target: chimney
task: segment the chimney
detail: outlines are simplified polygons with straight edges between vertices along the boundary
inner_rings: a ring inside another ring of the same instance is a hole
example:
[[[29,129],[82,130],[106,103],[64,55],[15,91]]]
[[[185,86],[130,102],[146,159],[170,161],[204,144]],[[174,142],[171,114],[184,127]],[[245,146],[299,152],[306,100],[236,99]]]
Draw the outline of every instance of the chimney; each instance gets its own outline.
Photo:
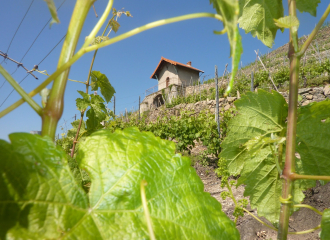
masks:
[[[186,63],[188,64],[186,65],[191,66],[191,61],[190,61]]]

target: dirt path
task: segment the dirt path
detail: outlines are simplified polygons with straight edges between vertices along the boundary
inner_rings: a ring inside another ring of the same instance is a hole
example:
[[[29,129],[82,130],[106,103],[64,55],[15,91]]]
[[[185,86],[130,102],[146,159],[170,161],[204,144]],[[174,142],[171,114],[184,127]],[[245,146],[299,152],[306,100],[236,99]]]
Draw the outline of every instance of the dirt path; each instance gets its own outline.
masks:
[[[203,166],[197,161],[194,166],[194,167],[204,184],[206,193],[207,191],[222,204],[222,210],[234,221],[232,214],[234,210],[234,204],[230,198],[223,200],[220,195],[221,191],[226,191],[226,189],[221,189],[220,184],[220,180],[214,172],[216,166],[215,163],[211,163],[210,166]],[[264,226],[245,212],[244,217],[240,217],[237,222],[237,227],[241,235],[241,240],[268,239],[276,240],[278,233]],[[289,231],[301,231],[313,228],[320,224],[321,220],[321,217],[309,209],[304,208],[294,213],[290,218],[290,222]],[[306,192],[306,197],[303,203],[309,204],[322,212],[326,208],[330,208],[330,183],[323,186],[318,185],[318,186]],[[319,234],[320,230],[317,230],[311,233],[300,235],[289,235],[288,240],[313,240],[320,239]],[[239,199],[243,198],[244,187],[240,185],[237,189],[234,187],[232,188],[234,196]],[[252,214],[256,215],[256,210],[251,210],[248,205],[248,211],[250,209]],[[267,221],[263,217],[263,220]]]

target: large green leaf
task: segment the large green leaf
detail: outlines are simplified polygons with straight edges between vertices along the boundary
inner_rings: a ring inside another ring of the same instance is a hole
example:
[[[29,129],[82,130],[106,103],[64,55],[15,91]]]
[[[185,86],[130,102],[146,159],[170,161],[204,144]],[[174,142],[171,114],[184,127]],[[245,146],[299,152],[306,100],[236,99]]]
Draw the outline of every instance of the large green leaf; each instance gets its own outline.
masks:
[[[257,36],[267,47],[272,47],[277,31],[279,27],[275,25],[274,20],[283,17],[284,11],[282,3],[282,0],[239,0],[240,8],[240,14],[239,23],[240,27],[244,29],[246,33],[252,32],[251,33],[253,37]]]
[[[210,0],[217,12],[219,14],[223,17],[223,21],[224,27],[227,33],[230,45],[231,52],[230,55],[232,59],[232,69],[231,76],[228,87],[226,92],[229,93],[233,86],[234,78],[238,69],[241,55],[243,51],[241,40],[241,38],[237,24],[238,24],[239,10],[239,4],[238,0]]]
[[[39,239],[148,239],[149,235],[140,192],[140,182],[145,179],[148,183],[146,190],[146,198],[153,229],[157,239],[239,239],[239,234],[234,224],[221,210],[221,205],[207,193],[203,192],[203,184],[190,164],[190,160],[175,153],[174,143],[156,138],[150,133],[141,133],[135,128],[113,133],[103,130],[95,133],[80,144],[77,159],[81,167],[86,169],[90,176],[92,182],[90,190],[87,195],[76,182],[67,164],[66,154],[55,148],[51,140],[39,136],[22,133],[10,135],[11,144],[0,140],[1,162],[0,188],[1,192],[0,199],[0,237]]]
[[[280,203],[279,198],[281,195],[282,182],[279,171],[276,166],[275,157],[273,153],[277,151],[278,144],[283,144],[286,126],[286,121],[288,106],[283,96],[276,92],[270,93],[260,89],[257,93],[249,92],[240,99],[235,102],[238,113],[229,123],[227,136],[221,146],[223,150],[219,156],[227,160],[229,173],[235,175],[241,174],[237,184],[246,184],[244,195],[250,197],[250,203],[252,208],[257,208],[259,216],[264,216],[275,225],[277,224],[280,212]],[[304,197],[301,183],[297,182],[294,185],[294,202],[301,202]]]
[[[300,12],[307,12],[311,14],[312,16],[316,16],[317,8],[317,7],[320,2],[320,0],[296,0],[296,4],[297,8]]]
[[[73,229],[84,232],[89,228],[87,221],[77,228],[75,228],[77,222],[84,217],[90,218],[86,212],[88,208],[88,199],[86,194],[76,182],[67,164],[66,154],[62,150],[55,148],[51,139],[24,133],[17,133],[9,135],[12,145],[0,139],[0,160],[1,164],[0,189],[0,239],[5,239],[5,236],[8,232],[17,239],[19,234],[22,234],[19,239],[53,239],[58,238],[62,235],[65,236],[70,233],[70,229]]]
[[[115,93],[115,91],[105,74],[103,74],[98,71],[92,71],[91,78],[91,88],[93,91],[97,91],[99,87],[101,92],[107,103],[109,102]]]
[[[315,175],[330,175],[330,103],[329,99],[321,102],[311,104],[307,106],[301,108],[299,112],[297,124],[297,140],[296,151],[300,154],[301,160],[301,170],[300,174]]]
[[[321,223],[321,230],[322,228],[321,235],[321,240],[330,240],[330,209],[325,209],[323,213]]]
[[[271,135],[271,133],[278,135],[282,132],[285,127],[285,122],[287,115],[287,104],[283,96],[276,92],[269,93],[263,90],[258,90],[258,93],[249,92],[241,97],[242,98],[234,102],[239,114],[232,119],[229,124],[227,136],[221,145],[222,150],[220,157],[227,159],[230,173],[237,176],[243,168],[245,159],[250,158],[250,154],[243,145],[252,139],[259,137],[266,137]]]

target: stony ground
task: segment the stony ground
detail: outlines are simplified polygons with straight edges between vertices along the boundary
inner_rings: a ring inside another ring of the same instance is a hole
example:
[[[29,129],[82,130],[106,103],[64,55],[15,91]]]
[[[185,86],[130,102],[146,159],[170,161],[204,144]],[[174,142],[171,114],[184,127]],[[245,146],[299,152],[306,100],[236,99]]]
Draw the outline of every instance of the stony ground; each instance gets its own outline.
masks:
[[[234,221],[232,214],[234,210],[234,204],[230,198],[223,200],[220,195],[221,192],[227,190],[220,187],[220,180],[216,175],[214,171],[216,167],[215,161],[211,161],[207,167],[205,162],[193,157],[194,167],[204,184],[205,190],[207,192],[221,203],[223,211]],[[247,213],[245,213],[244,217],[240,217],[237,222],[237,227],[240,233],[242,240],[276,239],[278,233],[264,226]],[[302,208],[293,214],[290,219],[289,231],[301,231],[313,228],[320,224],[321,218],[319,215],[310,210],[305,208]],[[316,187],[305,192],[306,197],[303,203],[310,205],[322,212],[326,208],[330,208],[330,183],[320,187],[320,184]],[[288,240],[315,240],[320,239],[319,234],[320,230],[317,230],[311,233],[300,235],[289,235]],[[233,187],[232,190],[237,200],[243,198],[244,188],[242,185],[237,188]],[[197,154],[206,148],[199,146],[193,149],[192,154]],[[257,215],[256,209],[251,209],[249,205],[247,209],[253,214]],[[263,218],[262,218],[265,222],[270,223]]]

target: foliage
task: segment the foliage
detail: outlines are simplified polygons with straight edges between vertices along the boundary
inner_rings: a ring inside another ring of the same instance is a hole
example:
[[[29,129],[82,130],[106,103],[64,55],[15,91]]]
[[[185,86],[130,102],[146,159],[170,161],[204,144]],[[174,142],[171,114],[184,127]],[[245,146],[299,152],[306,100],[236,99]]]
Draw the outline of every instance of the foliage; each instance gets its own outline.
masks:
[[[0,145],[2,167],[0,180],[1,198],[0,204],[4,214],[0,215],[1,226],[0,231],[0,239],[9,238],[13,239],[24,237],[32,239],[84,238],[95,239],[140,239],[150,237],[147,228],[145,210],[141,204],[140,182],[145,179],[149,185],[145,193],[153,229],[157,239],[174,239],[178,238],[201,239],[239,239],[239,234],[232,221],[222,212],[220,203],[203,190],[203,184],[190,164],[189,159],[174,153],[174,144],[154,137],[151,133],[141,133],[135,129],[128,129],[124,131],[117,131],[113,134],[105,130],[94,133],[80,146],[77,158],[80,167],[85,168],[89,175],[92,183],[87,195],[81,185],[68,166],[67,155],[61,150],[55,147],[49,138],[23,133],[10,134],[11,144],[1,140]],[[198,231],[192,226],[198,226]]]
[[[42,137],[19,133],[10,135],[11,144],[0,139],[0,159],[2,163],[0,182],[1,195],[0,238],[17,239],[92,238],[101,239],[152,238],[152,229],[158,238],[171,239],[175,238],[204,239],[238,239],[239,235],[233,224],[224,214],[219,203],[204,192],[202,183],[192,168],[188,159],[174,153],[175,147],[173,143],[159,139],[150,133],[141,133],[135,127],[119,131],[115,130],[136,124],[142,130],[151,131],[162,138],[178,140],[177,149],[189,151],[196,140],[201,140],[211,154],[217,154],[221,149],[218,173],[223,175],[222,183],[230,175],[240,175],[236,185],[245,184],[245,195],[250,197],[251,208],[258,208],[258,215],[267,217],[275,226],[280,218],[279,239],[286,239],[289,215],[304,196],[302,191],[313,186],[318,179],[329,180],[329,137],[330,101],[315,103],[297,110],[299,63],[301,58],[330,11],[330,5],[304,44],[299,46],[297,32],[299,22],[296,18],[296,9],[315,15],[319,0],[298,0],[289,2],[289,16],[284,16],[282,0],[210,0],[218,14],[204,13],[192,14],[154,22],[119,36],[116,40],[123,39],[148,29],[172,22],[199,17],[211,17],[223,21],[224,29],[216,34],[228,33],[232,63],[232,72],[226,95],[232,90],[242,49],[237,22],[246,32],[258,37],[266,46],[272,46],[277,30],[281,28],[290,28],[289,54],[290,62],[290,111],[282,95],[259,90],[257,94],[249,92],[235,103],[238,112],[228,125],[224,122],[222,136],[228,135],[221,145],[212,114],[198,114],[186,112],[179,117],[165,117],[157,119],[156,123],[150,124],[132,119],[128,122],[119,121],[107,111],[102,97],[85,92],[79,92],[82,97],[76,101],[77,107],[81,112],[81,120],[72,124],[79,138],[86,137],[78,147],[78,153],[75,159],[68,159],[67,154],[53,144],[57,124],[62,114],[64,90],[71,65],[85,54],[116,42],[103,35],[108,27],[116,32],[120,26],[116,19],[122,14],[131,16],[130,12],[117,11],[113,8],[113,14],[101,37],[95,37],[111,11],[112,0],[107,6],[103,15],[86,39],[81,49],[74,54],[86,16],[94,1],[81,1],[75,7],[61,54],[57,70],[30,94],[21,89],[6,70],[0,66],[1,73],[24,98],[0,113],[2,117],[25,101],[42,117]],[[107,103],[115,92],[106,76],[98,72],[92,72],[92,89],[100,89]],[[246,200],[236,202],[230,187],[236,181],[225,181],[229,192],[222,195],[232,197],[235,204],[235,223],[247,204]],[[329,71],[329,61],[301,71],[301,77],[312,76]],[[49,96],[43,98],[42,108],[31,98],[54,80]],[[267,71],[256,72],[256,86],[263,88],[269,87]],[[328,239],[329,211],[322,212],[322,239]],[[276,84],[286,84],[288,70],[284,67],[275,78]],[[47,0],[53,18],[57,18],[53,0]],[[236,88],[245,91],[248,78],[244,77]],[[106,123],[108,130],[101,130],[101,121]],[[81,122],[85,111],[88,118],[86,123]],[[150,185],[145,192],[143,184],[146,180]],[[67,138],[72,138],[74,131],[68,132]],[[57,141],[69,147],[67,141]],[[183,101],[197,101],[189,97]],[[78,130],[82,124],[82,133]],[[215,92],[210,90],[211,97]]]
[[[282,1],[267,0],[261,2],[257,0],[239,0],[240,7],[240,11],[241,15],[238,21],[241,28],[247,33],[251,32],[253,37],[257,36],[267,47],[272,47],[277,31],[279,27],[275,25],[274,19],[278,19],[283,16],[284,11]],[[260,8],[262,9],[260,12]],[[253,21],[250,20],[253,19]]]
[[[322,229],[320,237],[321,237],[321,240],[329,240],[330,238],[330,211],[329,209],[325,209],[323,213],[321,223],[321,227]]]
[[[207,148],[207,154],[211,154],[216,157],[220,150],[220,144],[227,131],[227,125],[229,120],[234,114],[230,111],[225,111],[221,116],[223,119],[221,123],[222,138],[219,139],[219,136],[216,123],[214,119],[214,115],[208,111],[204,111],[197,114],[187,111],[183,111],[180,116],[167,116],[165,112],[164,117],[159,117],[155,122],[146,123],[146,116],[139,121],[136,117],[129,118],[129,121],[126,122],[119,118],[113,120],[108,122],[106,128],[111,130],[112,132],[118,129],[123,129],[134,126],[139,128],[140,131],[149,131],[161,138],[164,139],[176,140],[177,144],[177,150],[181,152],[186,151],[190,152],[193,146],[195,146],[195,141],[201,141]]]
[[[103,74],[98,71],[92,71],[91,76],[91,90],[94,91],[98,91],[96,90],[100,89],[101,93],[106,101],[108,103],[112,98],[115,93],[115,89],[113,88],[105,74]]]
[[[249,93],[235,102],[238,113],[229,123],[227,136],[221,145],[222,151],[219,157],[221,159],[226,159],[229,173],[233,175],[241,174],[237,185],[246,184],[244,195],[250,197],[251,208],[258,208],[258,216],[264,216],[275,225],[278,221],[280,212],[281,181],[280,177],[283,166],[283,159],[284,152],[279,151],[283,148],[285,139],[287,111],[287,105],[283,97],[276,92],[268,93],[260,89],[257,93]],[[329,126],[330,112],[325,109],[330,109],[330,101],[322,101],[324,102],[315,103],[300,109],[298,117],[297,130],[297,146],[296,151],[301,155],[301,161],[297,160],[297,170],[300,174],[317,175],[330,175],[329,167],[327,167],[329,162],[329,142],[325,139],[328,139],[330,134]],[[294,190],[293,201],[297,203],[302,201],[304,197],[302,191],[315,185],[315,181],[308,180],[294,182]],[[223,169],[222,164],[219,169]],[[225,170],[218,170],[222,172]]]

